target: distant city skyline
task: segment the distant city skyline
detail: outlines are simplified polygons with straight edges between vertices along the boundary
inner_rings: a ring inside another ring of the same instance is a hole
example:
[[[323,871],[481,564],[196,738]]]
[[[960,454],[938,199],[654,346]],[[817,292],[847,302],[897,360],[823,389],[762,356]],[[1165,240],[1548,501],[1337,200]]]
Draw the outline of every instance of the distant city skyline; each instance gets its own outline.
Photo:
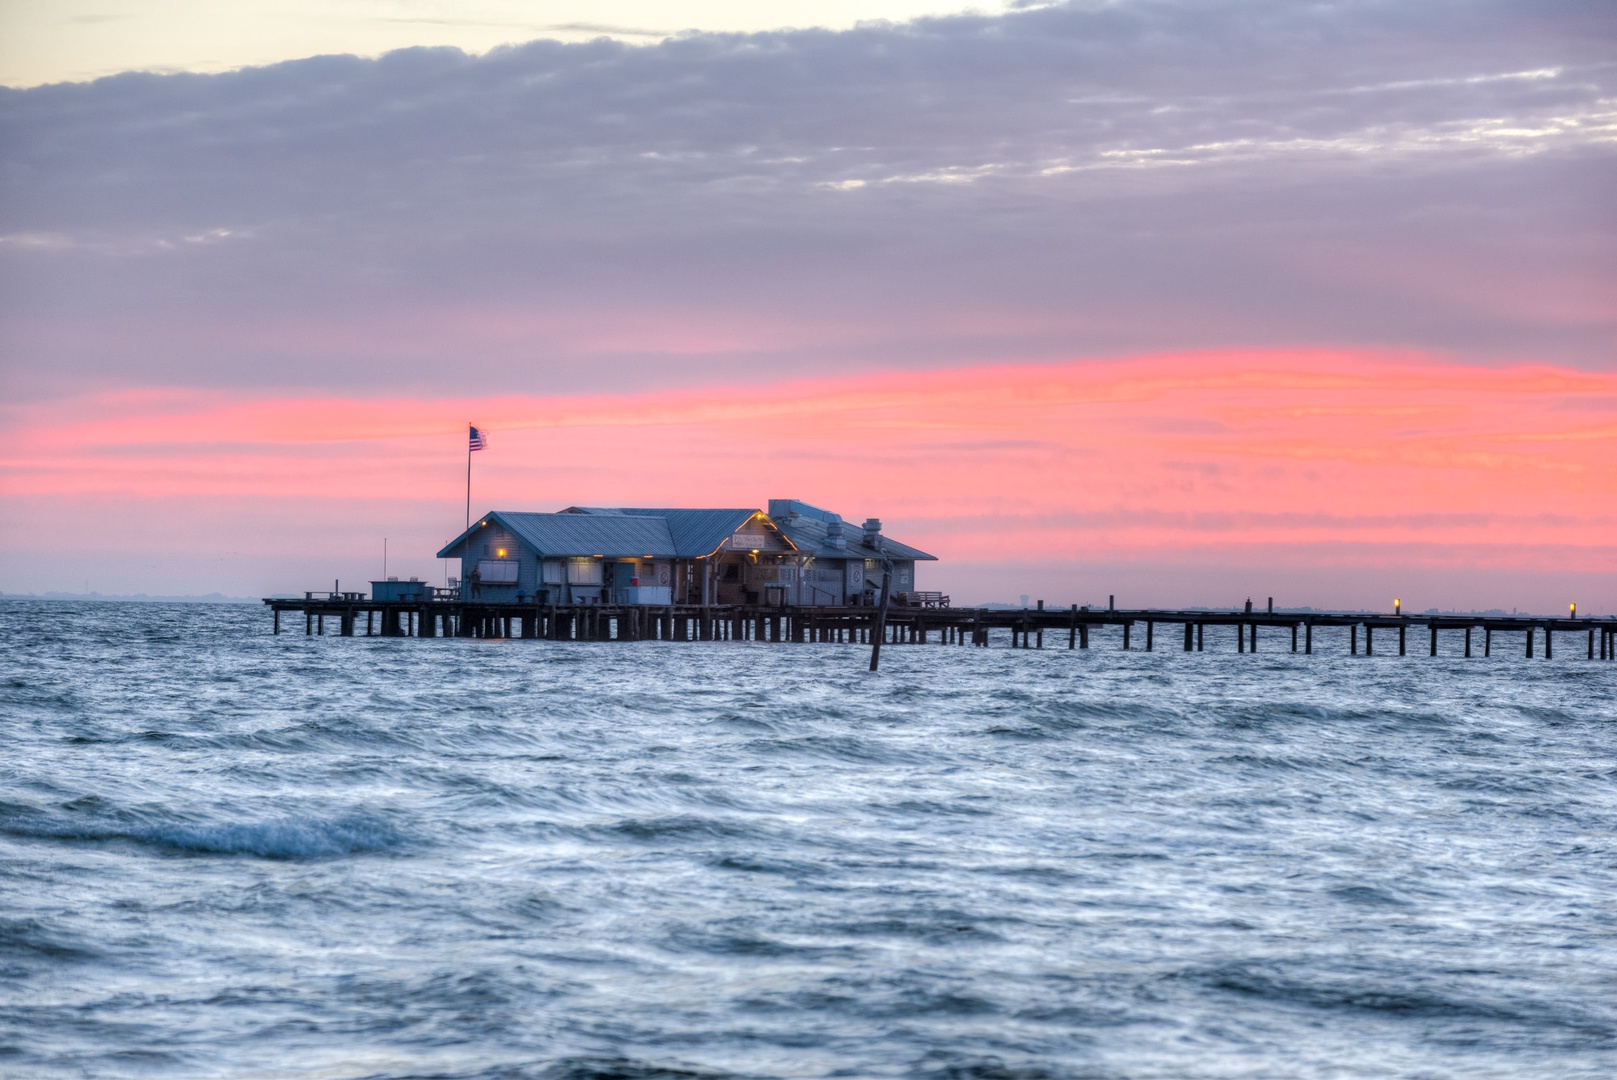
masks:
[[[0,92],[0,591],[264,595],[377,576],[384,536],[396,574],[441,575],[431,555],[461,527],[468,421],[492,437],[475,464],[471,511],[595,505],[758,506],[784,496],[874,517],[938,557],[916,585],[968,599],[1218,606],[1259,594],[1293,607],[1490,609],[1617,612],[1617,222],[1608,193],[1617,144],[1612,23],[1582,4],[1150,3],[823,8],[826,27],[741,34],[735,11],[789,26],[806,8],[661,7],[680,36],[477,45],[411,5],[412,49],[375,57],[328,55],[211,74],[144,74]],[[291,49],[341,21],[388,27],[400,4],[279,9]],[[527,18],[578,23],[560,7],[488,4],[500,34]],[[132,4],[53,8],[55,19],[143,15]],[[245,39],[272,8],[244,6],[220,32]],[[46,7],[9,5],[5,26],[37,25]],[[852,23],[916,11],[942,13],[915,23]],[[198,8],[155,5],[146,27]]]

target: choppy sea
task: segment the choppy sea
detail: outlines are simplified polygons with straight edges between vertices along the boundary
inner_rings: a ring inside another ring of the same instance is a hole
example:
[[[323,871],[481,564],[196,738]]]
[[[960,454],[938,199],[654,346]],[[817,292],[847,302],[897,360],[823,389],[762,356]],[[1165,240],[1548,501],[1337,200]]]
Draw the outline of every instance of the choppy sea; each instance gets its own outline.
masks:
[[[874,677],[862,646],[536,642],[270,636],[268,613],[252,607],[4,601],[0,611],[0,1074],[10,1077],[626,1078],[695,1077],[1145,1078],[1170,1077],[1608,1077],[1617,1074],[1617,668],[1563,648],[1555,659],[1351,656],[1322,631],[1316,655],[1244,654],[1210,632],[1205,653],[1123,651],[1101,633],[1089,651],[889,645]]]

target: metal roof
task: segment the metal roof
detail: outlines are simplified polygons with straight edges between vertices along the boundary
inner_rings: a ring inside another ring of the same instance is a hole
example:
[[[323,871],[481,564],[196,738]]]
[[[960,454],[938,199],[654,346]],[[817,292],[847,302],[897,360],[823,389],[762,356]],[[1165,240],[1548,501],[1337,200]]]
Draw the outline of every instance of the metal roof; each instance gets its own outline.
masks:
[[[619,515],[584,515],[564,513],[539,513],[496,511],[485,515],[480,522],[439,552],[439,558],[449,557],[467,538],[480,530],[484,521],[498,521],[540,554],[549,557],[570,557],[596,555],[608,557],[635,557],[640,556],[675,557],[678,553],[666,521],[654,517]]]
[[[752,509],[608,508],[571,507],[563,514],[606,517],[615,515],[632,517],[638,520],[659,519],[665,522],[677,557],[690,558],[708,556],[760,510]]]
[[[862,527],[843,521],[841,515],[794,499],[771,499],[768,504],[770,517],[793,544],[806,553],[828,558],[847,557],[879,558],[884,555],[902,560],[936,561],[936,557],[920,550],[898,542],[885,535],[881,535],[882,549],[878,551],[866,544],[866,535]],[[835,546],[833,539],[841,537],[844,546]]]
[[[759,511],[755,509],[604,508],[574,507],[555,513],[492,511],[438,553],[439,558],[452,557],[461,544],[481,529],[483,522],[497,520],[546,558],[578,556],[692,558],[709,556]],[[884,555],[901,560],[936,561],[936,557],[882,535],[882,551],[866,546],[863,528],[841,521],[838,515],[793,501],[794,513],[766,519],[804,554],[828,558],[879,558]],[[834,547],[830,537],[840,534],[845,546]],[[771,500],[772,506],[789,500]]]
[[[795,519],[773,519],[784,535],[805,554],[829,558],[858,558],[879,559],[884,555],[898,560],[936,561],[936,557],[881,534],[882,550],[877,550],[865,544],[865,534],[862,528],[841,521],[829,522],[817,519],[799,517]],[[841,535],[845,546],[833,546],[832,537]]]

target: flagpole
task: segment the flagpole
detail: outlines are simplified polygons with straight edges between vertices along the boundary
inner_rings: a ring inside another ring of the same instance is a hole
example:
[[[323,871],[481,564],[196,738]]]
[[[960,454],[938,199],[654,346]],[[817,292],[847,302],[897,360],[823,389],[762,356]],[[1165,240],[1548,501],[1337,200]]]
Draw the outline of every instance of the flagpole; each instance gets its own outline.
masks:
[[[467,457],[466,511],[466,530],[469,531],[470,513],[470,492],[471,478],[472,456],[470,433],[471,426],[468,422],[468,429],[467,444],[468,448]]]

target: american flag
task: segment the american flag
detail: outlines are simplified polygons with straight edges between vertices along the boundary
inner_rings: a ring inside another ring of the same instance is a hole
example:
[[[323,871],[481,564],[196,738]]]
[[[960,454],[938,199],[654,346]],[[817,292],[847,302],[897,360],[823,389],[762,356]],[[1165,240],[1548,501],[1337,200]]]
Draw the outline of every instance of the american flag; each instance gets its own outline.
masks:
[[[469,426],[469,451],[480,451],[486,448],[487,443],[484,435],[479,429],[474,426]]]

